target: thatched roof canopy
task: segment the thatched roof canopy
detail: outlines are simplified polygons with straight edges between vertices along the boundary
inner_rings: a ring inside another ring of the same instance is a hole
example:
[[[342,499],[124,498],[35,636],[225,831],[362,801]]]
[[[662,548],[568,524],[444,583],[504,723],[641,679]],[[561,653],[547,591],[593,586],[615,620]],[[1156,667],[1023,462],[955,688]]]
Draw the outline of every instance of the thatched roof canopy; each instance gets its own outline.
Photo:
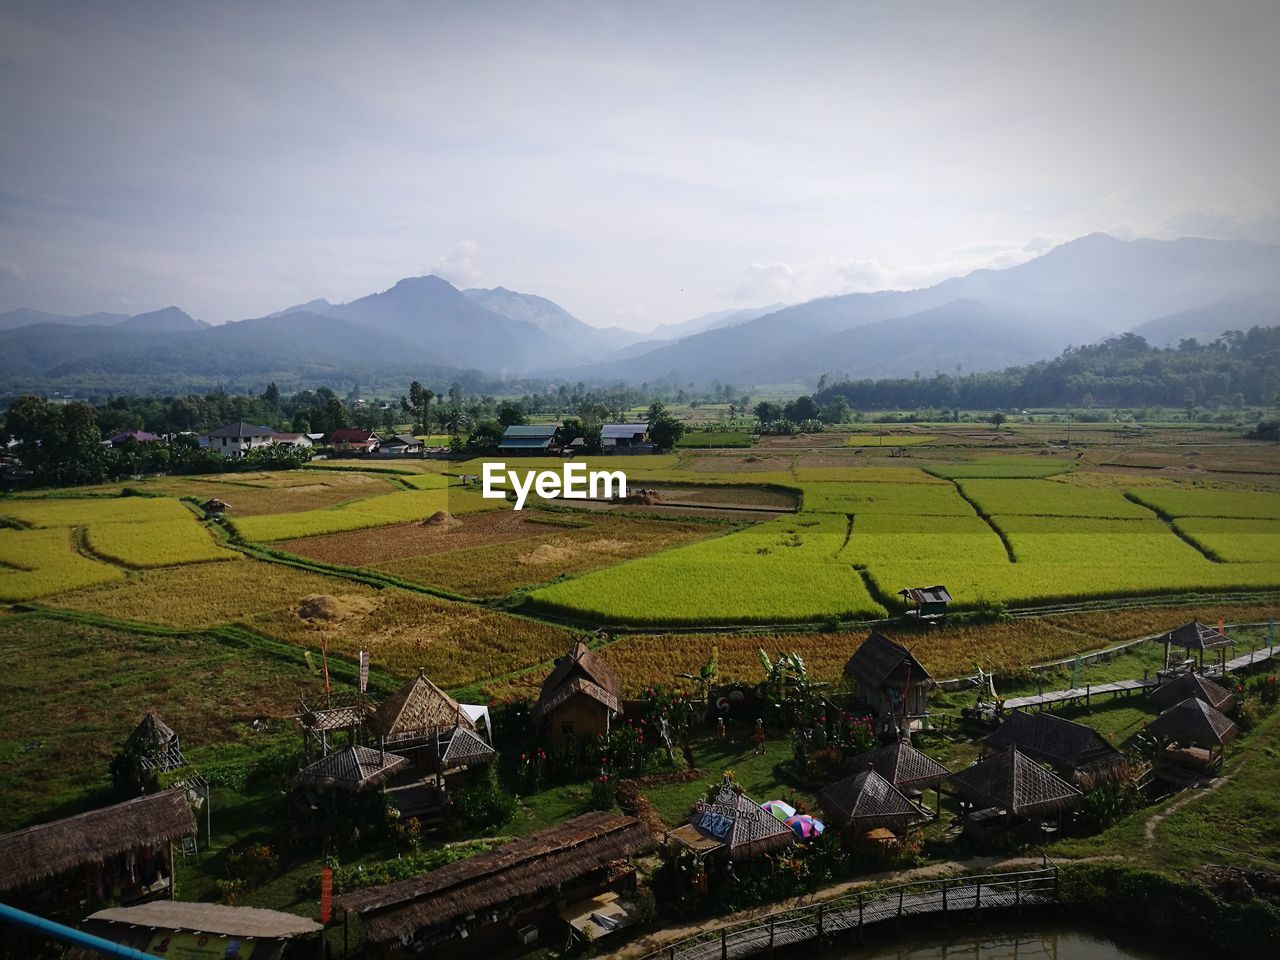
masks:
[[[900,790],[924,790],[938,785],[950,775],[950,771],[940,763],[924,754],[907,741],[899,740],[854,757],[849,763],[855,768],[870,767]]]
[[[568,653],[557,660],[554,669],[544,682],[533,712],[535,717],[542,717],[574,695],[583,694],[595,700],[615,713],[621,713],[622,684],[619,675],[599,654],[590,650],[584,642],[578,640]]]
[[[1218,629],[1193,621],[1169,632],[1165,637],[1165,643],[1193,651],[1206,651],[1220,649],[1234,645],[1236,641],[1223,633],[1219,633]]]
[[[1195,672],[1188,672],[1156,688],[1150,695],[1151,702],[1163,708],[1173,706],[1190,697],[1201,699],[1217,710],[1222,711],[1233,703],[1234,695],[1225,688]]]
[[[554,895],[560,886],[607,867],[611,862],[651,848],[655,843],[649,831],[637,818],[593,811],[489,851],[409,879],[377,887],[358,890],[335,898],[336,907],[360,914],[369,937],[376,942],[385,942],[517,899],[539,895]]]
[[[447,770],[490,762],[497,756],[497,751],[472,729],[464,726],[456,726],[442,736],[440,766],[442,770]]]
[[[134,848],[162,844],[195,834],[196,824],[183,790],[169,790],[49,823],[31,827],[0,837],[0,890],[7,890],[81,866],[97,863]]]
[[[984,752],[1005,750],[1014,746],[1035,760],[1049,763],[1061,769],[1075,771],[1114,765],[1123,760],[1123,755],[1093,728],[1058,716],[1048,712],[1029,712],[1017,711],[1007,716],[1003,723],[983,740]]]
[[[87,920],[179,931],[186,931],[236,937],[250,937],[262,939],[287,939],[323,930],[321,925],[304,917],[269,909],[226,905],[211,903],[159,900],[135,906],[107,908],[91,915]]]
[[[455,701],[420,672],[417,676],[404,685],[377,708],[369,719],[370,727],[388,742],[426,737],[441,729],[459,724],[473,726]]]
[[[149,751],[165,750],[176,743],[178,738],[174,730],[157,717],[154,713],[148,712],[127,739],[127,743]]]
[[[921,811],[889,781],[873,769],[868,768],[853,776],[830,785],[819,794],[818,800],[829,822],[864,829],[883,827],[896,830],[904,828],[915,822],[925,818]]]
[[[761,809],[759,804],[726,782],[710,804],[700,803],[700,808],[690,819],[689,825],[700,837],[713,839],[727,847],[731,857],[747,857],[785,847],[795,839],[794,831],[771,814]]]
[[[1175,740],[1184,744],[1206,746],[1221,746],[1233,740],[1238,733],[1238,728],[1230,719],[1198,697],[1191,696],[1164,711],[1146,727],[1146,733],[1164,740]]]
[[[976,803],[998,807],[1018,816],[1029,818],[1055,814],[1076,804],[1082,795],[1080,790],[1058,777],[1015,747],[987,757],[967,768],[951,775],[952,783],[965,795]]]
[[[920,686],[933,686],[932,676],[910,651],[879,633],[872,632],[848,660],[844,669],[845,675],[870,688]]]
[[[408,762],[404,757],[362,746],[350,746],[332,753],[304,768],[299,774],[299,782],[306,785],[354,791],[377,785],[385,781],[390,774]]]

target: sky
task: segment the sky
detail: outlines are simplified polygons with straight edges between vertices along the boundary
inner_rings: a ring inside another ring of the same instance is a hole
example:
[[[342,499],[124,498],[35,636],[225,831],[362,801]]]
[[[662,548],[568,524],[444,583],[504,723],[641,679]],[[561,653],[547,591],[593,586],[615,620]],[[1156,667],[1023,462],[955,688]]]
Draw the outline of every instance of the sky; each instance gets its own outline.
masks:
[[[140,312],[174,304],[213,324],[260,315],[320,296],[339,303],[387,288],[403,277],[435,272],[459,286],[502,286],[551,298],[586,322],[642,330],[717,310],[863,290],[918,287],[980,267],[1015,265],[1067,239],[1100,230],[1124,237],[1189,235],[1280,242],[1279,4],[1272,2],[787,2],[360,2],[0,2],[0,311],[25,305],[58,313]]]

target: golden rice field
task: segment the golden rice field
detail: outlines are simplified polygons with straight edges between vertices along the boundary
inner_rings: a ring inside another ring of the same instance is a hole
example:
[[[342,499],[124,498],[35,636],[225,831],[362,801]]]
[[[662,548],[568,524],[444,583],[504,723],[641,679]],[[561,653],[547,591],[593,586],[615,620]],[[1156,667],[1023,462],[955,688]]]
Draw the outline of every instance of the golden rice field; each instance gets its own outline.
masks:
[[[123,580],[124,572],[117,567],[90,559],[77,552],[72,528],[55,527],[46,529],[26,530],[0,529],[0,602],[20,602],[79,588]]]
[[[1228,563],[1274,563],[1280,560],[1280,520],[1195,517],[1175,519],[1172,525],[1178,532],[1215,558]]]
[[[331,508],[264,516],[234,518],[230,521],[237,533],[246,540],[261,542],[279,541],[410,522],[421,522],[441,511],[461,515],[505,507],[504,501],[482,498],[477,490],[434,486],[429,488],[381,495],[342,504]],[[435,484],[439,479],[433,476],[430,481]]]
[[[92,554],[129,568],[148,568],[214,561],[239,559],[241,554],[218,545],[190,515],[187,521],[157,521],[141,523],[95,523],[87,527],[85,533],[87,546]]]
[[[330,653],[353,658],[361,647],[368,650],[382,669],[405,676],[423,667],[443,686],[460,686],[506,673],[554,657],[566,649],[570,635],[562,629],[515,616],[394,589],[378,590],[338,578],[247,558],[236,562],[173,567],[134,574],[126,581],[102,587],[64,593],[48,601],[52,606],[178,629],[190,629],[237,622],[279,640],[317,651],[327,642]]]

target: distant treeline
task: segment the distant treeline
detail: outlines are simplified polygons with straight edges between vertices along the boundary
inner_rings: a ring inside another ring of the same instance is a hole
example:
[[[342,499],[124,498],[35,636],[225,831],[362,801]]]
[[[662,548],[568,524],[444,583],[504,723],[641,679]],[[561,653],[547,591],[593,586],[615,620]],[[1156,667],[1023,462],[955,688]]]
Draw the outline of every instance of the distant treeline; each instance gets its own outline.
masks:
[[[928,378],[841,381],[825,385],[814,396],[821,405],[842,396],[853,410],[899,410],[925,407],[962,410],[1049,407],[1234,406],[1275,404],[1280,386],[1280,327],[1254,327],[1244,333],[1231,330],[1207,345],[1190,338],[1171,348],[1152,348],[1141,335],[1127,334],[1093,345],[1068,349],[1058,358],[1004,371]]]

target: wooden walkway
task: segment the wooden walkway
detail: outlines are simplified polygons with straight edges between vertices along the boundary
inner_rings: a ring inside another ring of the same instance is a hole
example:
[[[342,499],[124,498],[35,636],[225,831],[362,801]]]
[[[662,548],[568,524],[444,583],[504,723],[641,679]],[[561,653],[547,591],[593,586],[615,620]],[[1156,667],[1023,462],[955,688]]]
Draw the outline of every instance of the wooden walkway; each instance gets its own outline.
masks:
[[[650,954],[643,960],[725,960],[752,956],[781,948],[857,931],[868,924],[922,915],[1046,905],[1057,901],[1058,882],[1056,865],[1037,870],[989,874],[914,882],[848,896],[730,926],[691,937]]]
[[[1008,711],[1083,701],[1087,704],[1093,696],[1109,694],[1115,696],[1122,695],[1126,696],[1136,692],[1140,692],[1156,687],[1159,682],[1154,679],[1137,679],[1116,681],[1070,689],[1051,691],[1039,694],[1021,697],[1012,697],[1004,700],[1004,708]]]
[[[1275,645],[1235,657],[1226,662],[1225,669],[1227,673],[1239,672],[1240,670],[1247,669],[1253,665],[1263,663],[1280,655],[1280,645]],[[1205,674],[1216,676],[1219,672],[1216,664],[1211,667],[1206,666]]]

